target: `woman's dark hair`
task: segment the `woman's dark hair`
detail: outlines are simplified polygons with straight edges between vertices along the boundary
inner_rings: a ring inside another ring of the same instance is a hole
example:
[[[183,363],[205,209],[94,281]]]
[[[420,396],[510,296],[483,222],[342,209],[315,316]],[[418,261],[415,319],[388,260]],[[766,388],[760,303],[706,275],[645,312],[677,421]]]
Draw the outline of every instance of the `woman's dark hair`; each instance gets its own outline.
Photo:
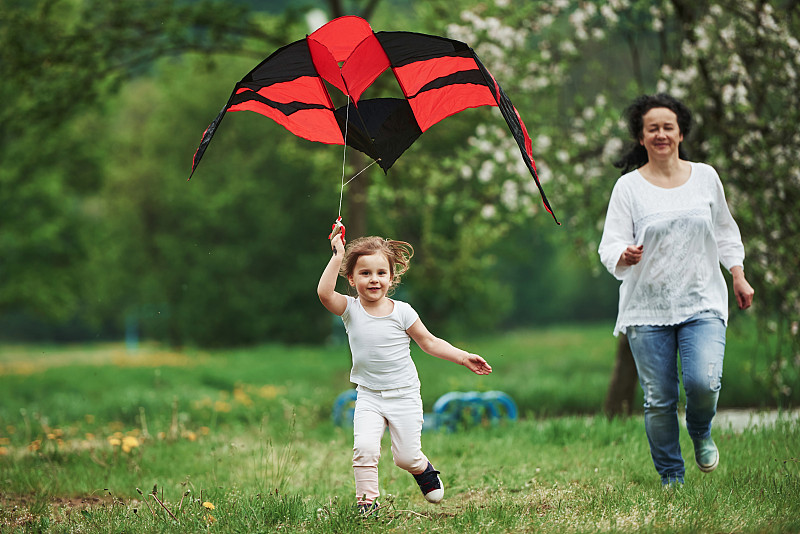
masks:
[[[625,111],[624,115],[627,121],[629,132],[634,142],[628,148],[621,158],[614,163],[615,167],[622,169],[622,175],[642,166],[648,162],[648,156],[645,148],[640,144],[643,134],[643,116],[650,110],[654,108],[668,108],[676,114],[680,132],[685,138],[689,135],[692,125],[692,118],[690,110],[682,102],[667,94],[662,93],[653,95],[643,95],[636,98]],[[682,143],[679,147],[679,158],[688,159]]]

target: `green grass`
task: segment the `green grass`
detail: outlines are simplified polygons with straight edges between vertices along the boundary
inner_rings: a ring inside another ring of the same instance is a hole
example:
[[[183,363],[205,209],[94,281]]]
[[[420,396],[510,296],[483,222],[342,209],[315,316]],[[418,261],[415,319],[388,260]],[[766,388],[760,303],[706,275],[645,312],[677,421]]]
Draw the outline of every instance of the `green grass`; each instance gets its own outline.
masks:
[[[693,466],[690,442],[684,431],[682,445],[687,462],[687,485],[677,491],[663,491],[650,459],[641,416],[610,421],[598,415],[613,364],[615,341],[607,324],[515,332],[501,337],[451,341],[484,355],[494,367],[493,375],[482,377],[415,351],[427,411],[440,395],[450,391],[503,390],[515,399],[523,416],[519,421],[480,425],[455,432],[425,432],[423,449],[441,471],[447,494],[440,507],[424,502],[411,476],[393,465],[386,438],[380,466],[382,507],[378,518],[360,519],[353,508],[352,431],[334,426],[330,420],[333,399],[348,387],[349,354],[345,346],[307,347],[266,346],[225,351],[171,351],[148,345],[129,355],[122,345],[0,346],[0,532],[403,532],[419,530],[449,532],[731,531],[744,532],[792,532],[800,530],[800,425],[787,421],[755,431],[714,430],[723,461],[715,472],[705,476]],[[730,332],[724,387],[739,392],[750,379],[745,367],[750,354],[735,347],[749,344],[746,330]]]

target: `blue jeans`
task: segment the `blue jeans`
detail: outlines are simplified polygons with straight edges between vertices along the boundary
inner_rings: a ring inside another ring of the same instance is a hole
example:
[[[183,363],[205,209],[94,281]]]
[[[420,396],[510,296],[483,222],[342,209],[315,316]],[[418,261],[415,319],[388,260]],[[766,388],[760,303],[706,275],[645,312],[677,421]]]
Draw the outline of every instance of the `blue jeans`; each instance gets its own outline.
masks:
[[[686,426],[691,439],[701,439],[710,436],[712,420],[715,415],[721,384],[724,354],[726,328],[721,318],[710,312],[700,312],[680,324],[667,326],[633,326],[627,328],[627,335],[636,365],[640,383],[644,394],[645,427],[653,462],[664,483],[683,480],[685,469],[679,442],[680,429],[677,410],[679,398],[679,382],[677,356],[680,357],[686,401]]]

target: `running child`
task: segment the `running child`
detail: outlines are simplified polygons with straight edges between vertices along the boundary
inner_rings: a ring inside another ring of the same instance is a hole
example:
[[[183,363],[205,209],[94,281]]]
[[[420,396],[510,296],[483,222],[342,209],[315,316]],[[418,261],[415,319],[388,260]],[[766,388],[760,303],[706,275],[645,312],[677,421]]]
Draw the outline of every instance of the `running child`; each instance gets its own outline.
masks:
[[[421,349],[430,355],[462,365],[478,375],[491,374],[492,368],[481,356],[464,351],[431,334],[409,304],[389,298],[407,270],[414,251],[409,243],[374,237],[357,238],[345,250],[344,228],[338,223],[331,234],[332,256],[319,281],[318,295],[323,305],[331,312],[342,317],[348,336],[353,362],[350,379],[358,387],[354,415],[354,449],[353,464],[357,500],[361,511],[366,513],[376,508],[379,492],[378,473],[381,439],[388,425],[394,463],[414,476],[425,498],[435,504],[442,500],[444,492],[439,473],[421,450],[421,434],[423,423],[423,411],[418,374],[410,354],[410,339],[414,340]],[[358,294],[356,298],[335,291],[338,274],[345,277]]]

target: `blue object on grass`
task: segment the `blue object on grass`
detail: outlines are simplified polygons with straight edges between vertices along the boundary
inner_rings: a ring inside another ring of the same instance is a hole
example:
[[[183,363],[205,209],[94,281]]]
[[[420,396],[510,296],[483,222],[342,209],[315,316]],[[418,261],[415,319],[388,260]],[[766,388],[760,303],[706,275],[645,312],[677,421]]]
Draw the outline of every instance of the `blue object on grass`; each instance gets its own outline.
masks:
[[[426,431],[444,428],[450,431],[454,431],[461,427],[475,426],[487,422],[493,425],[497,424],[502,420],[512,421],[517,419],[518,415],[517,407],[512,398],[503,391],[473,392],[449,392],[438,398],[433,407],[433,412],[424,414],[423,430]],[[341,393],[334,402],[332,414],[333,421],[338,426],[353,427],[354,406],[357,395],[356,389],[352,389]]]
[[[460,426],[473,426],[487,421],[492,424],[497,424],[501,419],[512,420],[517,420],[518,412],[516,405],[510,396],[501,391],[477,392],[451,392],[441,396],[434,405],[433,409],[434,415],[431,426],[442,426],[453,432]]]
[[[333,406],[332,416],[334,423],[338,426],[352,427],[353,425],[354,408],[357,392],[355,389],[351,389],[344,392],[337,396]]]

